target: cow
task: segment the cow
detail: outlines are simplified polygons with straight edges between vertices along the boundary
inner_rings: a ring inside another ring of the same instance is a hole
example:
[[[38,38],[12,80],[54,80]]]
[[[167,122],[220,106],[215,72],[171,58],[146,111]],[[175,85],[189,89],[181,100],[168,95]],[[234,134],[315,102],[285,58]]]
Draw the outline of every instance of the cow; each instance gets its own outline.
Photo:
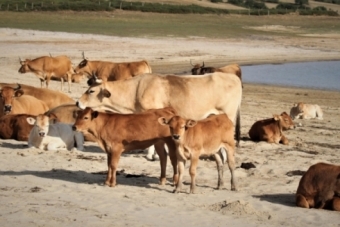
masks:
[[[319,163],[312,165],[302,177],[299,183],[296,194],[296,206],[304,208],[330,209],[333,210],[340,211],[340,166],[326,163]]]
[[[24,95],[24,91],[22,90],[20,85],[19,85],[15,88],[14,88],[6,86],[0,88],[0,96],[2,100],[1,99],[0,105],[1,109],[0,110],[0,117],[4,115],[13,114],[26,114],[37,115],[46,112],[48,109],[48,107],[43,101],[39,100],[32,96],[28,95]]]
[[[116,173],[120,157],[123,152],[139,149],[145,149],[153,144],[160,158],[161,171],[160,184],[164,185],[166,181],[166,169],[167,157],[164,148],[165,143],[168,146],[170,159],[173,166],[174,173],[173,178],[174,183],[176,183],[178,178],[177,169],[177,162],[175,150],[175,145],[171,138],[169,128],[161,126],[157,123],[157,119],[162,116],[170,117],[175,115],[177,113],[173,108],[169,107],[162,109],[156,109],[148,110],[142,113],[130,114],[106,113],[95,111],[87,107],[84,111],[79,111],[75,124],[73,125],[73,129],[80,132],[86,132],[90,133],[96,138],[99,145],[107,154],[108,164],[108,173],[106,179],[105,184],[111,187],[115,187],[116,183]]]
[[[26,73],[30,72],[35,74],[39,78],[41,82],[41,87],[43,87],[43,82],[45,82],[46,88],[48,88],[51,77],[57,77],[61,79],[61,91],[63,91],[64,80],[68,82],[68,92],[71,92],[71,82],[72,78],[71,78],[74,73],[71,60],[67,56],[61,55],[63,56],[50,57],[52,56],[44,56],[36,58],[32,60],[31,59],[27,59],[23,61],[19,58],[21,66],[18,71],[20,73]]]
[[[57,117],[52,114],[49,115],[41,114],[34,118],[29,116],[26,121],[31,125],[35,125],[30,132],[28,142],[28,147],[35,147],[44,150],[51,151],[55,151],[59,149],[64,150],[74,150],[76,145],[77,150],[84,150],[83,143],[84,143],[84,139],[82,134],[78,132],[73,132],[71,124],[55,123],[54,120]]]
[[[148,73],[152,73],[152,70],[148,62],[145,60],[133,62],[124,62],[118,63],[106,61],[90,61],[86,59],[83,52],[83,59],[74,70],[76,73],[85,74],[90,78],[87,82],[89,86],[93,84],[98,83],[109,81],[123,80],[143,74]]]
[[[57,106],[64,104],[72,103],[75,104],[75,101],[70,97],[68,95],[61,92],[44,88],[38,88],[31,86],[22,84],[0,83],[0,87],[7,86],[15,88],[19,86],[22,91],[24,91],[24,94],[27,95],[33,96],[36,98],[45,102],[49,109],[51,109]]]
[[[220,68],[208,67],[204,67],[204,61],[202,65],[198,64],[195,65],[191,64],[194,67],[191,69],[192,75],[203,75],[208,73],[219,72],[230,73],[234,74],[238,77],[239,77],[242,82],[242,72],[240,66],[237,64],[231,64]]]
[[[323,119],[323,112],[319,105],[315,104],[306,104],[302,102],[300,102],[294,104],[290,111],[290,115],[293,120],[296,119],[310,119],[315,118],[321,120]]]
[[[265,141],[269,143],[277,143],[277,144],[281,143],[285,145],[288,145],[289,141],[288,140],[283,133],[284,130],[292,129],[296,128],[294,123],[290,117],[286,112],[284,112],[280,114],[282,115],[273,114],[273,118],[265,119],[264,120],[256,121],[251,127],[248,133],[252,141]]]
[[[223,163],[218,152],[223,147],[227,152],[227,158],[229,169],[231,173],[231,190],[236,190],[236,179],[234,174],[235,166],[235,160],[234,156],[235,152],[234,127],[232,122],[226,114],[208,116],[208,118],[198,121],[183,118],[179,116],[175,116],[171,118],[162,117],[157,120],[162,125],[168,126],[170,130],[173,139],[176,145],[176,152],[178,164],[179,176],[174,192],[180,192],[182,188],[182,183],[185,161],[190,160],[189,172],[191,176],[191,182],[190,193],[195,193],[196,185],[195,181],[196,177],[196,173],[199,157],[202,155],[214,155],[216,161],[218,173],[218,181],[217,188],[220,190],[224,183],[223,178]]]
[[[34,115],[24,114],[15,114],[13,115],[7,115],[0,117],[0,138],[3,139],[12,139],[20,141],[28,141],[28,139],[30,132],[33,127],[32,125],[28,124],[27,120],[25,120],[29,117],[35,117]]]

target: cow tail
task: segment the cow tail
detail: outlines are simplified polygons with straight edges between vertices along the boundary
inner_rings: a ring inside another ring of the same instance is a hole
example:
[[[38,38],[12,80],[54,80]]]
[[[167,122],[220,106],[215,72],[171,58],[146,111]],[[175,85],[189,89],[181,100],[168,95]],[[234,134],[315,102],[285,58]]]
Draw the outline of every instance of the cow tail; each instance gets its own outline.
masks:
[[[241,134],[241,124],[240,111],[240,107],[239,105],[237,112],[236,120],[235,131],[236,147],[239,147]]]

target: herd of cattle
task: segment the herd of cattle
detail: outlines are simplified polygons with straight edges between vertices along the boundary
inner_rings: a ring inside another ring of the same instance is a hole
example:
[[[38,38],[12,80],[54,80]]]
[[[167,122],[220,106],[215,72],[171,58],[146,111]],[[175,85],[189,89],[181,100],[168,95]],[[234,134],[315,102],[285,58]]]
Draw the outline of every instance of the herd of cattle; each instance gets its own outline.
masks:
[[[41,80],[41,88],[20,84],[0,83],[0,138],[27,141],[29,147],[36,147],[43,150],[72,149],[84,150],[84,141],[95,141],[107,154],[108,171],[105,184],[112,187],[116,186],[116,173],[120,157],[123,152],[139,149],[144,149],[153,146],[159,157],[161,169],[160,184],[165,184],[166,178],[167,152],[173,167],[173,182],[176,187],[174,192],[181,192],[185,161],[190,160],[189,172],[191,177],[190,193],[194,193],[197,163],[201,155],[215,156],[218,173],[218,189],[223,188],[223,164],[227,162],[231,175],[231,190],[237,190],[235,172],[235,149],[240,140],[240,110],[242,95],[242,75],[240,65],[234,64],[220,68],[206,67],[202,64],[193,65],[192,75],[179,76],[154,74],[147,61],[119,63],[100,61],[90,61],[83,55],[83,59],[74,69],[68,56],[45,56],[30,60],[20,61],[20,73],[33,73]],[[296,195],[296,206],[308,208],[327,208],[340,211],[340,166],[319,163],[310,167],[301,179]],[[322,109],[317,105],[298,103],[292,107],[290,114],[284,112],[271,118],[257,121],[249,129],[249,138],[254,141],[288,144],[288,140],[282,132],[295,127],[293,120],[297,118],[306,119],[314,118],[323,119]],[[64,93],[48,89],[49,81],[54,78],[60,79],[62,91],[64,79],[69,85],[69,93],[72,80],[79,82],[82,77],[87,77],[89,87],[78,100],[77,102]],[[47,88],[42,88],[45,81]]]

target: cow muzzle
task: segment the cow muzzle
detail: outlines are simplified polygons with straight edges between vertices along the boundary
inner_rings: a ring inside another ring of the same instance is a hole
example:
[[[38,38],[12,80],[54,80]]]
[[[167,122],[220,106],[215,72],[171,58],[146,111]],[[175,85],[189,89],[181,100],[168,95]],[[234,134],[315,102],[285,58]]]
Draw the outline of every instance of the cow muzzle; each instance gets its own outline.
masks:
[[[77,131],[77,127],[74,125],[73,124],[72,129],[73,131]]]
[[[179,140],[180,136],[176,134],[171,136],[173,137],[174,140]]]
[[[4,105],[4,108],[3,108],[5,115],[9,114],[12,110],[12,106],[10,105]]]
[[[45,137],[46,133],[44,132],[39,132],[39,136],[41,137]]]

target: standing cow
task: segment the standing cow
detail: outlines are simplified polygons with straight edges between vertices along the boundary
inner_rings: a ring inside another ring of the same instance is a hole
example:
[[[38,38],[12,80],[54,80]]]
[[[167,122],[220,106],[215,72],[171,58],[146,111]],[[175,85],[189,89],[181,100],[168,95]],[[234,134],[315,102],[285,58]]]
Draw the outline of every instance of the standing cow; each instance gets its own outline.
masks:
[[[83,52],[83,59],[75,69],[74,69],[76,73],[81,74],[85,74],[90,78],[87,82],[89,86],[95,83],[99,83],[109,81],[123,80],[143,74],[148,73],[152,73],[151,67],[150,67],[149,63],[145,60],[134,62],[129,62],[117,63],[105,61],[90,61],[86,59]]]
[[[24,61],[20,61],[21,66],[17,72],[23,73],[33,72],[41,81],[41,87],[43,87],[43,82],[47,83],[46,84],[46,88],[48,88],[51,77],[57,77],[61,79],[61,90],[63,91],[64,80],[68,81],[68,92],[72,92],[70,88],[72,80],[72,75],[74,72],[71,61],[67,56],[59,56],[55,57],[47,56],[43,56],[32,60],[28,59]]]

